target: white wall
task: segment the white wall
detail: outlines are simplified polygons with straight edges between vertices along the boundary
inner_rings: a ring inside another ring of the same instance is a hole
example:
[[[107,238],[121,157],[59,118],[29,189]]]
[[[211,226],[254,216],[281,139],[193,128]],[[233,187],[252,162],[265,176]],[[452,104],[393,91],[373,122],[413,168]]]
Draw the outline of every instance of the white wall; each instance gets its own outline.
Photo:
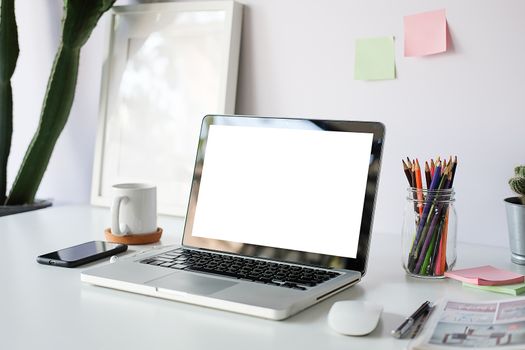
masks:
[[[237,113],[286,116],[302,116],[341,119],[379,120],[387,125],[387,138],[375,222],[375,231],[396,233],[400,231],[406,183],[401,167],[401,158],[408,156],[423,159],[438,156],[458,155],[459,162],[455,184],[459,222],[459,239],[493,245],[507,245],[506,223],[502,199],[512,194],[506,185],[515,164],[525,163],[525,64],[525,3],[521,0],[456,0],[380,0],[364,1],[332,0],[241,0],[245,5],[237,106]],[[39,197],[54,197],[57,203],[88,202],[98,106],[100,77],[104,40],[104,25],[99,25],[83,50],[76,98],[70,120],[59,141],[39,193]],[[49,69],[58,40],[61,1],[18,0],[16,4],[20,31],[21,53],[14,81],[16,115],[13,151],[9,171],[12,178],[36,124]],[[445,7],[453,43],[451,52],[424,58],[403,58],[403,15]],[[395,35],[397,80],[366,82],[353,80],[354,46],[356,37]]]

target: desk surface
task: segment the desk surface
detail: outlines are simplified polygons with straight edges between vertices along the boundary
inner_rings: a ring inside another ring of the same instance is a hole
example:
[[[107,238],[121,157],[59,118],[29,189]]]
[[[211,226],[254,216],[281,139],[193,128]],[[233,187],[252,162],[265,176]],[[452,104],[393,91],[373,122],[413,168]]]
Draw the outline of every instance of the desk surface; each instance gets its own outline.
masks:
[[[373,235],[368,271],[359,284],[284,321],[272,321],[98,287],[81,283],[79,274],[84,268],[107,262],[108,260],[73,269],[61,268],[37,264],[34,258],[38,255],[90,240],[104,240],[104,230],[110,222],[109,209],[84,206],[62,206],[0,218],[0,349],[146,349],[285,349],[404,349],[408,341],[394,339],[388,333],[424,301],[446,297],[467,300],[488,300],[510,296],[463,288],[460,283],[448,280],[430,281],[407,277],[401,267],[399,235]],[[347,299],[368,300],[385,305],[382,320],[374,332],[364,337],[346,337],[332,331],[326,321],[327,312],[334,302]],[[457,268],[488,264],[522,273],[525,268],[511,264],[508,249],[459,244]],[[179,218],[159,216],[159,225],[165,229],[161,244],[175,244],[179,242],[183,223]],[[142,250],[148,246],[130,248]]]

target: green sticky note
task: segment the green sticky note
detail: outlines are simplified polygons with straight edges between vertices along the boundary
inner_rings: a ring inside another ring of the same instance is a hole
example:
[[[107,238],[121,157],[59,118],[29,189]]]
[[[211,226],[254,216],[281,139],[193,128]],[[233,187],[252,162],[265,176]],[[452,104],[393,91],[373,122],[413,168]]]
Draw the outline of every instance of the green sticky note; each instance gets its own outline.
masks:
[[[365,38],[357,39],[356,43],[355,58],[355,67],[354,76],[355,80],[380,80],[395,79],[395,66],[394,37],[375,37],[373,38]]]
[[[508,285],[492,286],[486,286],[476,285],[464,282],[463,281],[463,286],[492,292],[509,294],[512,295],[516,296],[521,294],[525,292],[525,283],[512,284]]]

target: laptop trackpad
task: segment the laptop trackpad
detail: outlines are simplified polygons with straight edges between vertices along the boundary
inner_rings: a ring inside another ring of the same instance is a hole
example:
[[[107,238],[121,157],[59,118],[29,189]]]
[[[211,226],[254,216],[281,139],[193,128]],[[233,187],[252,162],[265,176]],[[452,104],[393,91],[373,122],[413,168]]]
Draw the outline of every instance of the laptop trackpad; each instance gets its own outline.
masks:
[[[209,295],[230,287],[237,284],[236,282],[232,282],[210,277],[203,277],[188,273],[179,273],[177,272],[164,277],[147,282],[146,284],[154,286],[158,288],[183,292],[191,294],[202,295]]]

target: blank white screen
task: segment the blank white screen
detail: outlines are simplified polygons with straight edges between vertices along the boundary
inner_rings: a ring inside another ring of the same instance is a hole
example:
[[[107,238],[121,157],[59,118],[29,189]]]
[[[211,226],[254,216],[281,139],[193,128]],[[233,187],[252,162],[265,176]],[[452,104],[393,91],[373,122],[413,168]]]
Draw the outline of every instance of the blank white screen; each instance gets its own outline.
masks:
[[[356,258],[364,201],[373,134],[326,131],[216,125],[211,125],[209,132],[192,234],[194,236],[346,257]]]

